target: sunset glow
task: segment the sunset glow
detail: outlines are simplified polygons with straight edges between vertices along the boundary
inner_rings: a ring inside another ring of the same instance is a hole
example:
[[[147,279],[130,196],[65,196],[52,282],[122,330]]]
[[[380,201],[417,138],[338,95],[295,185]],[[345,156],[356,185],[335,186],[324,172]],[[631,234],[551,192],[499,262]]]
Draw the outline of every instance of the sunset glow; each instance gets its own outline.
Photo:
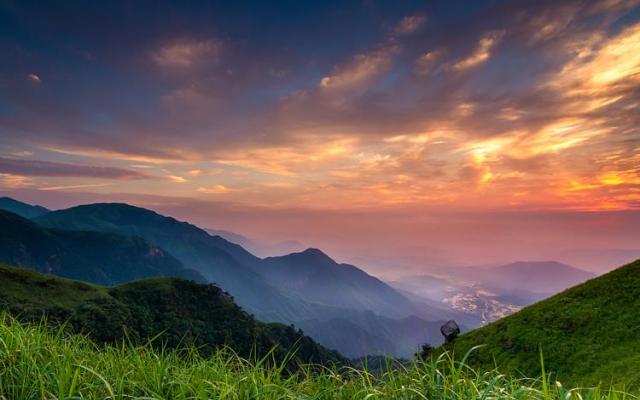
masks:
[[[87,3],[40,6],[17,3],[0,7],[2,63],[0,67],[0,187],[5,193],[52,207],[72,205],[82,201],[127,201],[172,213],[207,226],[232,229],[251,236],[285,239],[308,233],[302,240],[322,243],[349,260],[369,253],[359,235],[370,236],[372,245],[384,242],[360,220],[361,213],[416,214],[424,216],[464,213],[520,216],[526,221],[531,213],[559,213],[563,216],[625,212],[634,216],[614,223],[636,233],[640,199],[640,2],[633,0],[595,1],[480,2],[459,12],[455,2],[406,2],[396,6],[375,2],[270,4],[157,7],[150,15],[142,3],[110,4],[107,12]],[[412,247],[432,242],[435,233],[425,233],[410,220],[392,222],[400,237],[411,236]],[[317,214],[323,212],[345,215],[354,225],[344,230],[340,221],[331,228]],[[572,244],[576,250],[592,239],[607,249],[633,247],[632,241],[611,245],[591,237]],[[461,238],[485,249],[496,260],[504,242],[489,244]],[[469,216],[469,232],[480,232],[485,223]],[[277,215],[284,221],[277,231],[265,228]],[[540,241],[524,239],[533,257]],[[406,262],[413,267],[425,261],[423,248],[417,261]],[[545,235],[526,227],[527,235]],[[449,241],[438,248],[453,251]],[[353,243],[350,253],[340,245]]]

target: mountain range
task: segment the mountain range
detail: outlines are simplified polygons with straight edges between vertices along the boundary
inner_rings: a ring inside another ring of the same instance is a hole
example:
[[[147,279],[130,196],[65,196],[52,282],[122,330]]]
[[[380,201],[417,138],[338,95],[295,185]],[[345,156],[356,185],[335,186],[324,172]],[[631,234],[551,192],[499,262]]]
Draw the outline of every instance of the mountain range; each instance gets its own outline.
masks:
[[[232,295],[238,304],[261,320],[282,322],[302,327],[311,336],[334,348],[354,357],[380,353],[408,357],[428,337],[434,338],[435,343],[439,342],[438,325],[445,316],[437,309],[436,318],[429,318],[430,310],[414,303],[384,283],[353,266],[337,263],[316,248],[285,256],[260,259],[239,246],[219,236],[213,236],[196,226],[161,215],[149,210],[124,204],[110,204],[85,205],[41,214],[30,221],[16,216],[2,220],[1,231],[15,232],[14,226],[28,226],[32,230],[45,232],[48,236],[46,240],[27,235],[12,239],[12,244],[0,254],[0,260],[68,277],[106,285],[121,283],[129,278],[107,279],[89,275],[91,268],[85,267],[98,253],[118,254],[123,263],[111,265],[111,270],[120,271],[122,266],[138,260],[133,252],[127,259],[128,248],[117,243],[135,242],[144,247],[140,254],[153,250],[171,260],[174,269],[144,273],[131,279],[147,276],[174,276],[215,283]],[[19,259],[10,249],[28,249],[27,254],[40,254],[39,243],[58,243],[63,241],[57,237],[77,237],[92,236],[98,244],[101,237],[110,239],[108,248],[86,249],[88,256],[82,263],[65,258],[56,269],[49,269],[51,255],[58,257],[80,254],[84,249],[75,250],[71,245],[55,247],[48,256],[37,262],[23,254]],[[336,328],[335,320],[344,321],[341,328]],[[354,337],[359,337],[359,346],[353,347]],[[135,269],[127,268],[130,274],[137,273]]]
[[[283,256],[260,258],[233,242],[188,223],[142,208],[120,203],[102,203],[83,205],[55,211],[5,198],[0,204],[22,216],[7,211],[0,213],[0,261],[66,277],[111,286],[142,278],[169,276],[216,284],[233,297],[237,304],[262,321],[293,324],[321,343],[353,358],[373,354],[385,354],[400,357],[410,357],[425,340],[436,346],[443,341],[438,329],[444,320],[456,319],[465,331],[480,325],[480,315],[471,310],[457,308],[439,299],[432,299],[400,286],[393,287],[353,265],[337,263],[319,249],[312,248]],[[485,276],[472,267],[473,274],[498,285],[500,273],[508,277],[512,270],[524,275],[534,273],[529,269],[517,265],[489,271]],[[543,279],[566,282],[563,266],[558,279],[550,265]],[[583,279],[579,274],[568,274],[569,279]]]
[[[194,345],[201,353],[207,354],[219,348],[227,346],[243,357],[264,357],[270,350],[279,362],[293,354],[296,361],[324,364],[337,363],[343,364],[347,361],[339,354],[325,348],[292,327],[275,323],[264,323],[257,321],[234,303],[232,298],[215,285],[206,285],[176,278],[150,278],[108,288],[47,275],[31,270],[0,265],[0,309],[25,322],[40,322],[45,315],[50,324],[63,324],[74,332],[83,333],[100,343],[114,343],[126,340],[142,344],[150,340],[160,348],[181,348]]]
[[[251,239],[243,235],[226,230],[216,229],[205,229],[211,236],[219,236],[231,242],[239,245],[254,254],[260,257],[266,257],[275,256],[303,251],[305,247],[303,244],[295,240],[288,240],[275,242],[271,242],[260,240]]]
[[[45,214],[51,211],[44,207],[36,205],[32,205],[18,201],[9,197],[0,197],[0,209],[4,210],[9,211],[16,214],[26,218],[32,218],[40,216]]]
[[[335,307],[344,307],[357,310],[374,310],[379,314],[391,317],[406,316],[414,314],[412,302],[385,283],[352,265],[337,263],[319,249],[310,248],[302,252],[276,257],[270,257],[263,260],[260,267],[259,272],[268,283],[285,291],[314,302]]]
[[[549,295],[583,282],[594,277],[594,274],[569,265],[553,261],[520,261],[504,265],[488,267],[434,267],[428,268],[428,272],[434,277],[440,277],[453,283],[464,282],[481,284],[485,287],[490,288],[508,290],[516,289],[520,290],[525,289],[530,292]],[[410,277],[404,280],[413,281],[414,277]]]
[[[128,237],[110,233],[82,231],[72,231],[44,228],[29,220],[7,211],[0,210],[0,261],[17,266],[32,267],[39,271],[105,285],[112,285],[152,276],[174,276],[205,283],[204,277],[194,270],[186,269],[181,263],[165,250],[153,245],[138,237]]]

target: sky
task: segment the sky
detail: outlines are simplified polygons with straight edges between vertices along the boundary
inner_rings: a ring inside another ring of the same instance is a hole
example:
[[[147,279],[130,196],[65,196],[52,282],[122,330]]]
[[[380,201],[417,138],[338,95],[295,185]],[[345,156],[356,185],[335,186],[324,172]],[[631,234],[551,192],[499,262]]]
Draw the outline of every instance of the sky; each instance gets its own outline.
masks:
[[[385,276],[419,273],[430,266],[487,265],[518,260],[554,259],[595,271],[605,271],[640,254],[640,0],[570,1],[219,1],[168,2],[164,1],[0,1],[0,192],[18,199],[57,208],[90,202],[123,201],[146,207],[210,228],[227,229],[270,245],[291,239],[303,246],[321,247],[338,259]]]

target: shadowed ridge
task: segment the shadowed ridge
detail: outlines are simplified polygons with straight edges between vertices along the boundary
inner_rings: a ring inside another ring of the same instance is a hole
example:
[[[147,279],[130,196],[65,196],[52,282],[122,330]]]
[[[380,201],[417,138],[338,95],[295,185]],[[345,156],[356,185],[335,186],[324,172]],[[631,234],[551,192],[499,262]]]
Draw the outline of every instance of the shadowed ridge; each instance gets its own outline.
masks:
[[[175,276],[202,282],[204,278],[194,270],[187,269],[177,260],[163,249],[152,245],[140,237],[128,237],[108,232],[73,231],[43,228],[32,221],[7,211],[0,210],[0,262],[5,262],[73,279],[78,279],[105,285],[111,285],[151,276]]]
[[[33,205],[19,201],[9,197],[0,197],[0,209],[15,213],[25,218],[34,218],[45,214],[51,211],[46,208],[38,205]]]
[[[156,341],[157,345],[165,344],[170,348],[194,345],[205,355],[223,346],[228,346],[243,357],[251,356],[255,346],[259,356],[263,356],[277,346],[274,354],[277,360],[284,360],[289,351],[296,349],[295,361],[325,364],[347,362],[341,355],[322,346],[292,327],[280,324],[267,324],[256,320],[237,305],[230,296],[215,285],[205,285],[176,278],[149,278],[110,288],[106,288],[0,264],[0,307],[23,321],[39,321],[44,314],[52,324],[67,322],[73,331],[86,333],[99,342],[113,343],[127,338],[141,344],[159,335]]]

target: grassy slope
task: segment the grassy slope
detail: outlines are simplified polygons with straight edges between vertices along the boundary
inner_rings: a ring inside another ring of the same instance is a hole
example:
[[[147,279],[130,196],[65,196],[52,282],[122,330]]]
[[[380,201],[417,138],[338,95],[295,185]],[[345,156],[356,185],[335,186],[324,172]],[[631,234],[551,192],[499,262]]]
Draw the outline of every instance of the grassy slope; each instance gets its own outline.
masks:
[[[49,399],[125,399],[129,398],[150,399],[286,399],[317,400],[358,399],[407,400],[420,399],[459,400],[463,399],[546,400],[586,399],[595,400],[630,400],[637,397],[614,392],[605,393],[599,389],[568,392],[561,387],[536,380],[509,380],[495,373],[478,374],[463,365],[451,365],[446,359],[431,363],[417,362],[404,368],[393,368],[377,376],[363,370],[345,369],[303,369],[283,374],[282,367],[257,361],[251,362],[224,351],[218,352],[204,359],[194,348],[177,351],[158,351],[151,347],[134,347],[127,345],[99,347],[84,337],[72,336],[39,326],[21,324],[6,315],[0,314],[0,398],[28,400]]]
[[[560,381],[575,385],[586,385],[615,383],[640,388],[640,259],[600,277],[570,289],[487,326],[473,331],[460,337],[447,349],[453,349],[460,356],[473,346],[483,344],[487,347],[476,350],[469,361],[472,365],[483,368],[490,368],[497,365],[501,371],[532,376],[540,374],[539,347],[543,351],[546,370],[555,373]]]
[[[85,283],[63,279],[29,270],[0,265],[0,309],[4,309],[24,321],[40,320],[44,313],[51,322],[67,322],[73,331],[87,333],[98,342],[114,342],[128,337],[136,342],[143,342],[162,333],[161,341],[172,347],[187,345],[201,346],[201,352],[207,354],[222,346],[228,346],[242,356],[248,357],[256,346],[259,354],[264,354],[278,344],[277,357],[281,358],[295,346],[300,360],[323,363],[331,361],[343,361],[340,355],[324,348],[291,327],[278,324],[266,324],[255,320],[235,304],[232,299],[216,286],[199,284],[175,278],[151,278],[111,288],[105,288]]]

